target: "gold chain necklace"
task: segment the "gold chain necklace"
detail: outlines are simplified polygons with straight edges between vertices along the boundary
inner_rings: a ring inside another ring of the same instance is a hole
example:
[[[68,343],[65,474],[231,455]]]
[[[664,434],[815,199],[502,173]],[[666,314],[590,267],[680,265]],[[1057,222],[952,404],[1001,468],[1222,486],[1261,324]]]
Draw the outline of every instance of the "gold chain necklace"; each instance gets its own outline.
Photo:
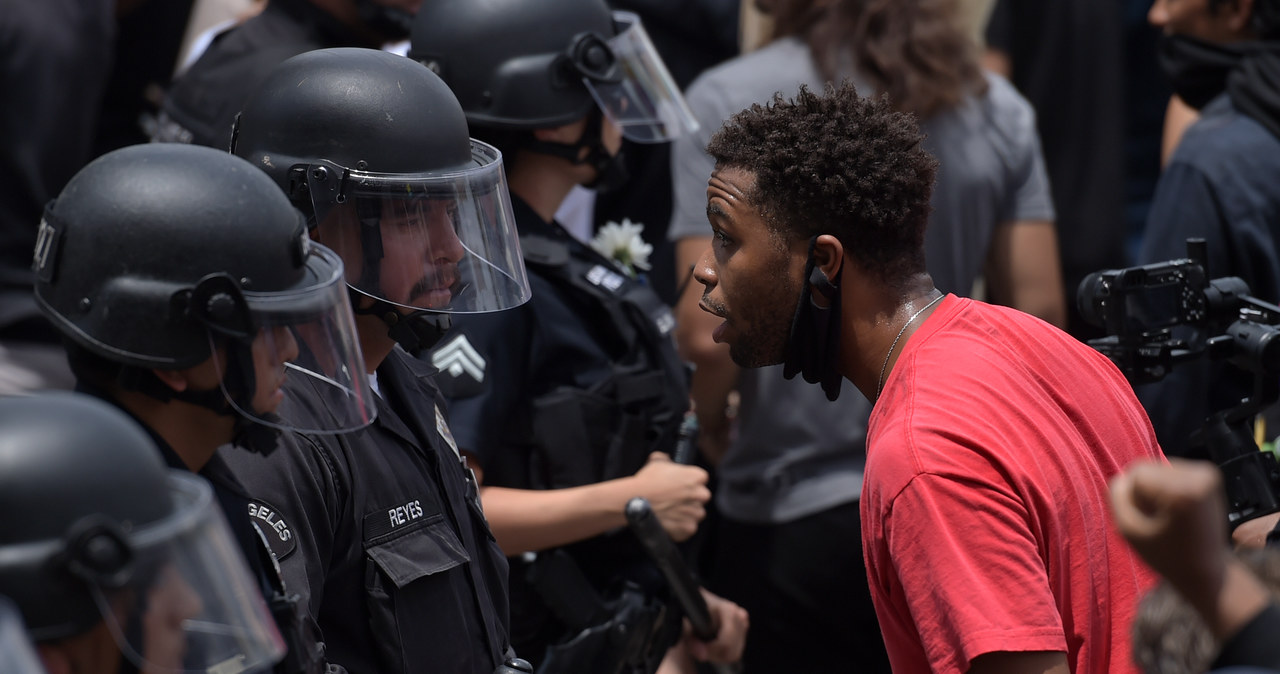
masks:
[[[891,344],[890,348],[886,354],[878,379],[876,394],[877,401],[883,389],[885,375],[889,359],[894,349],[908,327],[924,312],[944,298],[946,294],[942,294],[913,314],[904,324]]]

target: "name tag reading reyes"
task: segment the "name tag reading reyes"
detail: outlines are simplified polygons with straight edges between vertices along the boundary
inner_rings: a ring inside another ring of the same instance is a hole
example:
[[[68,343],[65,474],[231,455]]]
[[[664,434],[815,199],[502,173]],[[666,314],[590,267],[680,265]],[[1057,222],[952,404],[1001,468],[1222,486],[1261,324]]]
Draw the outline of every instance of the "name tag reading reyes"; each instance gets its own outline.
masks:
[[[369,512],[364,518],[364,540],[369,541],[417,527],[434,518],[438,519],[442,516],[434,502],[427,500],[424,508],[424,499],[418,498],[400,504]]]

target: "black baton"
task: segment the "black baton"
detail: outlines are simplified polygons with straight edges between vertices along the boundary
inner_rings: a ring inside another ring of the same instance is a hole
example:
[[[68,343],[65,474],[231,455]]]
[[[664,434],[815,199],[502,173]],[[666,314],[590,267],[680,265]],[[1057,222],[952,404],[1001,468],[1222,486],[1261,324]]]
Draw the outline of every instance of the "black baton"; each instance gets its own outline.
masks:
[[[714,623],[705,601],[700,592],[700,587],[671,539],[661,525],[647,500],[641,497],[634,497],[625,505],[625,513],[628,524],[643,548],[662,573],[678,603],[682,607],[696,637],[703,641],[712,641],[717,635],[720,627]],[[722,674],[735,674],[741,669],[735,664],[711,663],[714,670]]]

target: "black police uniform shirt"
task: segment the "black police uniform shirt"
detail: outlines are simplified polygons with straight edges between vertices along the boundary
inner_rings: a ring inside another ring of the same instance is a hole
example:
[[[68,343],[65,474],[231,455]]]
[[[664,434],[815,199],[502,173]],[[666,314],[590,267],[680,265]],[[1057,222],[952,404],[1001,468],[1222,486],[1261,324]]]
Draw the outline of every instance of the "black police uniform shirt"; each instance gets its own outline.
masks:
[[[437,381],[449,402],[452,428],[460,449],[474,455],[484,470],[484,484],[526,489],[561,488],[635,474],[653,450],[670,450],[688,402],[687,377],[670,336],[674,323],[669,307],[639,281],[631,279],[609,261],[568,234],[560,225],[543,221],[526,203],[512,194],[513,208],[529,273],[532,299],[522,306],[502,312],[454,316],[451,330],[428,357],[440,371]],[[511,559],[512,640],[520,656],[537,663],[547,645],[566,636],[527,581],[522,560]],[[612,539],[595,538],[569,547],[588,579],[601,589],[618,569],[635,563],[641,549]],[[642,306],[620,302],[623,297],[640,297]]]
[[[277,449],[267,456],[227,452],[224,457],[255,499],[249,511],[263,526],[290,589],[302,595],[302,603],[319,624],[328,661],[354,672],[436,672],[490,674],[508,656],[507,562],[494,541],[480,507],[476,485],[454,448],[430,367],[396,348],[378,369],[377,419],[368,428],[350,433],[323,435],[284,434]],[[323,391],[312,388],[306,401],[294,400],[280,413],[287,418],[312,419],[325,415]]]
[[[347,46],[378,47],[360,38],[349,28],[308,0],[271,0],[260,14],[217,36],[207,49],[173,86],[164,102],[153,140],[190,143],[229,150],[235,118],[249,98],[275,66],[293,56],[312,50]]]

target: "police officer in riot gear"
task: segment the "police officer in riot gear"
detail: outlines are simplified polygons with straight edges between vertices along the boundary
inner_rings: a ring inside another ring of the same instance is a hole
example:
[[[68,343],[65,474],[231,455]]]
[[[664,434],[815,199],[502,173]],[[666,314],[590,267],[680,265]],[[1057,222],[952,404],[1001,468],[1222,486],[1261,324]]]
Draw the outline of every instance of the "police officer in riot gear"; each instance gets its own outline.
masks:
[[[304,218],[265,176],[241,159],[207,148],[166,143],[126,147],[103,156],[83,168],[46,209],[35,250],[36,302],[63,336],[79,389],[115,404],[143,423],[169,466],[197,473],[209,480],[288,643],[289,653],[280,672],[312,672],[324,667],[313,629],[301,619],[296,597],[286,593],[257,524],[248,517],[248,495],[215,451],[230,442],[234,453],[270,452],[281,429],[335,432],[366,426],[375,413],[349,311],[342,263],[335,253],[309,241]],[[288,414],[291,398],[318,387],[329,391],[332,413],[320,419]]]
[[[574,184],[609,190],[626,180],[618,154],[623,136],[642,142],[660,142],[687,131],[693,119],[634,14],[612,13],[602,0],[489,1],[440,0],[423,5],[415,21],[409,54],[436,72],[454,89],[475,132],[502,149],[534,298],[524,307],[500,314],[456,317],[454,328],[431,355],[450,403],[458,445],[471,459],[483,482],[484,506],[499,543],[511,558],[512,632],[518,650],[546,672],[652,672],[679,635],[679,614],[663,600],[664,586],[629,534],[607,533],[625,525],[624,504],[635,495],[648,497],[665,529],[678,541],[693,535],[709,494],[703,469],[674,463],[668,458],[688,406],[687,374],[673,347],[671,312],[645,283],[568,234],[553,216]],[[745,626],[745,614],[726,602],[715,605],[729,614],[730,632]],[[618,634],[644,635],[620,640]]]
[[[227,456],[256,496],[256,508],[268,510],[289,535],[270,538],[287,580],[303,594],[310,614],[318,620],[330,659],[354,671],[476,673],[519,670],[509,643],[505,559],[495,544],[479,505],[476,484],[456,448],[430,366],[406,352],[434,345],[454,315],[504,310],[527,301],[529,293],[499,155],[494,148],[470,139],[465,118],[448,86],[421,64],[389,53],[363,49],[330,49],[294,56],[270,73],[238,118],[233,151],[263,169],[308,217],[314,238],[342,255],[362,349],[377,392],[378,419],[365,430],[340,436],[316,437],[306,433],[268,457]],[[309,409],[323,414],[325,398],[317,396]]]
[[[87,395],[59,393],[0,400],[0,509],[7,517],[0,539],[0,594],[12,598],[48,671],[104,672],[131,671],[201,672],[220,671],[265,672],[286,650],[212,494],[209,483],[185,471],[167,469],[149,435],[119,410]],[[8,647],[0,650],[5,670],[22,662]]]

